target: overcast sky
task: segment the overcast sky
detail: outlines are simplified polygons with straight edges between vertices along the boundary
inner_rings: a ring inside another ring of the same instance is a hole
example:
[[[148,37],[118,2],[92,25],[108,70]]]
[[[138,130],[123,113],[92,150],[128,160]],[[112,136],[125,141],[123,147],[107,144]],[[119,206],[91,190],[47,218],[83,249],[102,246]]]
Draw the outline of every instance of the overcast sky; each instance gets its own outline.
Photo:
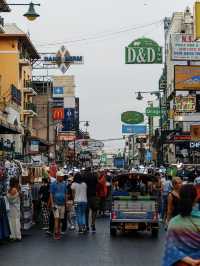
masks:
[[[122,112],[129,110],[134,110],[144,112],[146,103],[149,98],[145,98],[141,103],[136,100],[134,91],[141,90],[154,90],[158,89],[158,80],[162,71],[162,65],[125,65],[124,51],[126,46],[137,38],[144,36],[153,39],[163,46],[164,42],[163,29],[162,21],[164,17],[170,16],[177,11],[182,11],[188,6],[192,7],[194,0],[170,0],[166,1],[160,0],[151,0],[147,1],[139,0],[83,0],[40,0],[41,7],[36,7],[37,12],[40,13],[40,18],[34,22],[29,22],[21,15],[26,12],[26,7],[12,7],[12,12],[8,14],[3,14],[6,23],[16,22],[18,26],[26,32],[30,32],[32,40],[38,49],[38,51],[47,52],[56,52],[62,44],[66,46],[72,55],[84,55],[84,65],[77,66],[75,65],[71,67],[67,74],[75,75],[76,85],[76,95],[80,97],[80,120],[90,120],[90,125],[89,130],[92,137],[97,139],[118,138],[122,137],[120,116]],[[23,0],[15,0],[9,2],[20,3],[29,3],[29,1]],[[138,26],[142,26],[153,23],[155,24],[139,28]],[[61,72],[50,72],[53,74],[61,74]]]

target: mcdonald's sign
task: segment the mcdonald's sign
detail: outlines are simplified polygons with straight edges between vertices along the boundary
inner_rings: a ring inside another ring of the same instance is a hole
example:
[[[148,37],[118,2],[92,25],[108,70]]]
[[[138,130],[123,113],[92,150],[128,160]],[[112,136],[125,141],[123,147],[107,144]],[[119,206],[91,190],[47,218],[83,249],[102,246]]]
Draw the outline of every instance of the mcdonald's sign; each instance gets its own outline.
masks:
[[[52,119],[55,120],[64,120],[64,108],[56,108],[52,109]]]

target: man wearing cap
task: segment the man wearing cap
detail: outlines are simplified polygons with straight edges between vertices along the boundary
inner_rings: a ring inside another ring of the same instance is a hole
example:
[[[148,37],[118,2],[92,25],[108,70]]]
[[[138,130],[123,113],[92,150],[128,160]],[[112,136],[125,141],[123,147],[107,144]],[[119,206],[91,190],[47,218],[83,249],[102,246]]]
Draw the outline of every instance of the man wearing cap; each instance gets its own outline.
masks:
[[[54,239],[58,240],[60,239],[61,225],[61,220],[64,219],[66,202],[67,202],[67,189],[66,184],[64,181],[64,174],[62,171],[58,171],[56,175],[56,181],[51,184],[50,191],[51,204],[53,211],[55,223],[54,224]]]

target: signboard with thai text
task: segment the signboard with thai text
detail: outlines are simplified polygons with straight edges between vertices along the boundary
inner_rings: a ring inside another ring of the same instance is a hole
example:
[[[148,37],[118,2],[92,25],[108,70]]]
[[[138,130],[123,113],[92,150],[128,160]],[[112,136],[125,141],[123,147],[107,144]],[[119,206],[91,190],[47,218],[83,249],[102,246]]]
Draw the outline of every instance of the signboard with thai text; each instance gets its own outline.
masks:
[[[129,46],[125,48],[125,63],[128,64],[161,64],[162,62],[162,47],[161,47],[154,41],[150,39],[146,38],[141,38],[132,42]]]
[[[195,112],[196,110],[196,97],[194,96],[176,96],[175,99],[175,108],[176,112]]]
[[[182,60],[186,61],[190,60],[195,61],[200,61],[200,42],[195,42],[193,36],[194,35],[182,34],[174,34],[171,36],[172,52],[172,60]]]

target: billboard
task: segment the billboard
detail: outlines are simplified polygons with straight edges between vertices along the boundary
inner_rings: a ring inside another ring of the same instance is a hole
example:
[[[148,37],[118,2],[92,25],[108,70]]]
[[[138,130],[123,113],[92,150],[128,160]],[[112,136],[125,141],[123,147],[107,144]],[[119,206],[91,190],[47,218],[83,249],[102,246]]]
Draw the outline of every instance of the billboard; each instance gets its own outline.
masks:
[[[63,119],[62,124],[63,126],[62,131],[66,132],[70,131],[74,131],[75,129],[75,109],[73,108],[64,108],[64,121]]]
[[[123,123],[122,128],[122,133],[125,134],[146,134],[147,128],[145,125],[124,125]]]
[[[64,108],[53,108],[52,111],[52,119],[55,120],[63,120],[64,118]]]
[[[63,88],[63,93],[62,97],[74,97],[75,95],[75,87],[74,76],[72,75],[66,75],[62,76],[53,76],[53,87],[58,88]],[[53,97],[57,98],[59,96],[55,95],[55,97],[53,92]],[[60,95],[59,97],[61,97]],[[61,93],[60,94],[61,96]]]
[[[192,125],[191,128],[191,137],[192,141],[200,141],[200,125]]]
[[[175,108],[176,112],[196,112],[196,97],[194,96],[176,96],[175,99]]]
[[[185,61],[190,60],[195,61],[199,61],[200,55],[200,43],[194,41],[193,35],[176,33],[178,34],[174,34],[171,36],[172,52],[172,60],[183,60]]]
[[[195,1],[197,2],[195,2],[194,11],[194,36],[195,40],[199,39],[200,37],[200,2]]]
[[[174,68],[174,83],[175,81],[174,88],[177,90],[200,90],[200,66],[186,66],[176,65]]]

